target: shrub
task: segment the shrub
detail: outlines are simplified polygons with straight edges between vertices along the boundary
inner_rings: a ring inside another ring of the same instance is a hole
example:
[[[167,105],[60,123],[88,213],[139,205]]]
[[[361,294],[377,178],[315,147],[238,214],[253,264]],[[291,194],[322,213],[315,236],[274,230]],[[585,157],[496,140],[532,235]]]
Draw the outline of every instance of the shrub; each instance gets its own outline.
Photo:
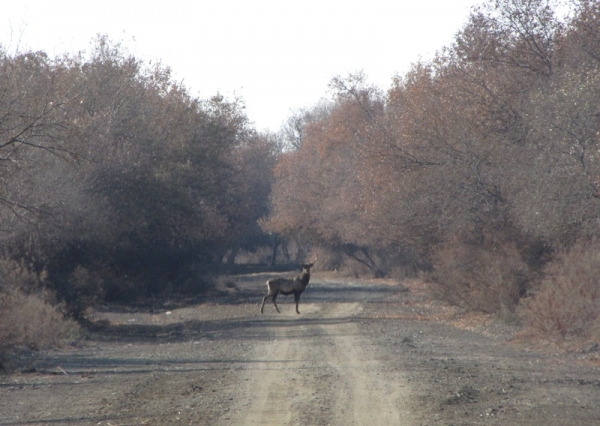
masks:
[[[28,295],[18,290],[14,290],[8,293],[0,293],[0,351],[21,346],[36,350],[46,348],[54,345],[64,338],[72,337],[77,328],[73,321],[65,320],[64,316],[56,306],[52,305],[39,296],[32,294]]]
[[[0,265],[0,369],[5,369],[6,359],[21,348],[37,350],[53,346],[64,338],[73,337],[78,333],[78,327],[76,323],[65,319],[59,309],[48,301],[48,294],[41,287],[45,277],[45,273],[38,274],[25,266],[23,262],[18,262],[2,259]]]
[[[104,297],[104,280],[99,273],[90,270],[81,266],[77,266],[68,277],[62,292],[66,302],[70,316],[79,320],[83,319],[87,309],[95,304]]]
[[[436,295],[449,302],[466,308],[491,313],[514,310],[529,281],[529,268],[523,260],[519,251],[514,243],[491,240],[481,243],[466,242],[456,239],[442,244],[433,250],[433,256],[434,270],[426,275]]]
[[[558,254],[554,260],[545,267],[542,282],[523,305],[521,313],[526,325],[533,331],[546,335],[575,336],[590,337],[600,324],[600,241],[579,241],[568,251]],[[600,334],[592,337],[599,338]]]
[[[10,290],[18,289],[26,293],[30,293],[39,290],[44,286],[47,276],[47,272],[44,270],[38,273],[30,266],[26,264],[23,260],[17,261],[10,259],[6,259],[0,258],[0,292],[6,293],[12,291]]]

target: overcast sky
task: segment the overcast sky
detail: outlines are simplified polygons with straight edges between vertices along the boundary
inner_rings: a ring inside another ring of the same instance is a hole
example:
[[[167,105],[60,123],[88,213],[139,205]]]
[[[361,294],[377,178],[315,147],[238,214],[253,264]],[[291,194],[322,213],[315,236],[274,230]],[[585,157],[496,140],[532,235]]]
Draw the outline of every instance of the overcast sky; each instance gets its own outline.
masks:
[[[91,41],[97,34],[107,34],[113,41],[121,41],[136,56],[145,60],[159,61],[171,67],[177,80],[183,81],[193,95],[206,99],[218,92],[228,96],[240,96],[245,100],[248,115],[258,129],[277,131],[293,109],[314,105],[320,98],[328,96],[327,85],[333,76],[363,70],[372,82],[382,89],[388,89],[394,74],[404,74],[418,58],[428,59],[438,50],[452,41],[454,35],[466,22],[471,6],[480,4],[482,0],[300,0],[198,0],[194,1],[108,0],[16,0],[4,2],[0,16],[0,43],[7,50],[24,49],[45,50],[50,56],[89,49]]]

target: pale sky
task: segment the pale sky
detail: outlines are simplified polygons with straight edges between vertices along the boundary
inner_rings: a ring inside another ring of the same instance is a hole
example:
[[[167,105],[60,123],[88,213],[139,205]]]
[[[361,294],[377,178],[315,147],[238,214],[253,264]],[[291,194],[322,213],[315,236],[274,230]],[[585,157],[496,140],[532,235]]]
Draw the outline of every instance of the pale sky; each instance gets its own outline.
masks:
[[[312,106],[328,94],[327,86],[332,77],[363,70],[371,82],[384,90],[389,87],[395,74],[403,75],[418,58],[430,59],[436,51],[449,44],[467,20],[471,6],[480,4],[482,0],[230,0],[172,0],[160,2],[148,0],[12,0],[3,3],[0,15],[0,44],[9,51],[30,49],[46,51],[50,56],[90,49],[92,39],[98,34],[107,34],[112,41],[120,41],[136,56],[147,61],[159,61],[172,68],[176,80],[184,82],[192,95],[207,98],[219,92],[228,97],[239,96],[244,99],[248,116],[258,130],[277,131],[293,109]]]

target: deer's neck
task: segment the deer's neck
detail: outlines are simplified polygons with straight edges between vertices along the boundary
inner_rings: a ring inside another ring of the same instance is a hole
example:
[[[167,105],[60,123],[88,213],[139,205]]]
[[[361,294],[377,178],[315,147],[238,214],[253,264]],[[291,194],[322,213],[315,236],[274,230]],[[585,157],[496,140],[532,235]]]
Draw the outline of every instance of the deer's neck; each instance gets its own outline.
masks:
[[[300,277],[300,281],[303,287],[305,287],[308,285],[310,278],[310,272],[303,272]]]

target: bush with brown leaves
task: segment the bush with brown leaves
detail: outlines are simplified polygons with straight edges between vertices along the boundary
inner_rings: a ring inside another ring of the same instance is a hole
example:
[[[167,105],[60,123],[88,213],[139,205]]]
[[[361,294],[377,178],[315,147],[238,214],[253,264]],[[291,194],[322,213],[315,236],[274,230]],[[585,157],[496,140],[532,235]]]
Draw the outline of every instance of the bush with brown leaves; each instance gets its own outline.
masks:
[[[439,245],[433,252],[434,270],[426,276],[437,296],[454,304],[469,309],[492,313],[504,311],[513,311],[516,306],[528,283],[529,269],[517,248],[513,243],[504,243],[496,241],[484,243],[463,242],[457,239]]]
[[[553,262],[547,265],[544,271],[544,277],[538,287],[524,303],[522,309],[521,314],[526,324],[530,330],[537,334],[567,337],[575,336],[600,338],[600,241],[581,241],[577,243],[568,251],[558,254]]]
[[[21,262],[1,259],[0,264],[0,370],[6,369],[6,363],[10,356],[23,348],[37,350],[54,346],[66,338],[74,338],[79,332],[79,327],[74,321],[66,319],[58,307],[50,303],[48,295],[41,287],[45,274],[38,274],[34,272]]]

